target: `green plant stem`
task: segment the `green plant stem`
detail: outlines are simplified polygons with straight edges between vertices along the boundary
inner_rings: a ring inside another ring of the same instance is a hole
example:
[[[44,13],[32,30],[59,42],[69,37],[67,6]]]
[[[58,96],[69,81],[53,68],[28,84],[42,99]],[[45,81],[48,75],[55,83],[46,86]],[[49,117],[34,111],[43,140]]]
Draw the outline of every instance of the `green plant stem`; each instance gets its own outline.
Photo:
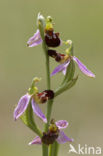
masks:
[[[50,120],[52,110],[53,100],[49,100],[47,104],[47,111],[46,115],[47,119],[47,123],[45,125],[44,130],[45,132],[48,131],[48,128]]]
[[[49,148],[48,156],[52,156],[52,150],[53,152],[52,147],[54,145],[51,144],[50,143]]]
[[[45,62],[46,66],[46,71],[47,85],[47,89],[51,89],[51,85],[50,76],[50,66],[48,52],[48,47],[46,45],[44,40],[43,39],[43,44],[42,44],[44,52],[45,52],[46,64]],[[47,124],[45,124],[45,129],[43,130],[47,131],[48,129],[48,127],[50,119],[52,108],[53,100],[48,100],[47,107],[47,111],[46,115],[47,119]],[[44,38],[44,37],[43,36],[43,38]]]
[[[47,89],[51,89],[50,71],[50,66],[48,52],[48,48],[45,42],[44,30],[45,28],[45,20],[43,16],[41,15],[39,15],[38,18],[38,26],[42,40],[43,40],[42,45],[44,51],[46,63],[45,62],[46,68],[46,73],[47,85]],[[47,122],[44,127],[44,131],[47,132],[48,130],[49,125],[51,116],[52,108],[53,104],[53,100],[48,100],[47,107],[47,111],[46,115],[47,119]],[[76,80],[74,79],[69,83],[65,82],[67,83],[65,83],[61,86],[55,91],[55,97],[60,94],[66,90],[70,88],[75,84]],[[49,146],[49,156],[57,156],[59,147],[59,145],[56,141],[54,144]],[[44,144],[42,144],[42,146],[43,156],[48,156],[48,146]]]
[[[42,156],[48,156],[48,146],[44,144],[42,144]]]
[[[58,154],[59,148],[59,144],[56,142],[52,143],[54,144],[49,145],[49,156],[57,156]]]
[[[47,89],[50,89],[51,88],[50,77],[50,67],[49,60],[48,51],[48,47],[46,46],[44,34],[45,24],[45,20],[43,16],[39,15],[38,20],[38,25],[41,37],[43,41],[42,46],[45,54],[46,64],[45,62],[46,66],[46,71],[47,85]],[[46,115],[47,119],[47,123],[45,124],[44,131],[47,132],[50,120],[52,108],[53,102],[53,100],[49,100],[47,104],[47,111]],[[47,146],[43,144],[42,146],[43,156],[48,156],[48,147]]]
[[[47,85],[47,89],[51,89],[50,73],[50,66],[48,52],[48,47],[47,47],[45,42],[44,35],[43,31],[44,31],[43,25],[42,25],[40,26],[39,27],[40,33],[43,41],[42,46],[45,54],[46,64],[45,62],[46,66],[46,71]],[[52,110],[53,100],[48,100],[47,107],[47,111],[46,115],[47,119],[47,124],[45,124],[45,129],[44,127],[45,133],[48,129],[48,128],[50,120],[51,112]]]
[[[50,144],[49,147],[49,156],[54,156],[53,153],[54,155],[55,144]]]
[[[46,75],[47,79],[47,89],[50,89],[51,88],[50,77],[50,70],[49,57],[47,53],[46,57],[46,73],[47,77]],[[46,51],[47,52],[47,48]]]
[[[50,89],[50,68],[49,61],[49,57],[47,53],[47,49],[48,50],[46,46],[45,47],[45,42],[43,42],[43,48],[45,53],[46,63],[45,62],[46,66],[46,71],[47,85],[47,89]],[[46,132],[48,128],[49,122],[49,112],[51,111],[50,108],[51,110],[50,105],[50,99],[47,104],[47,113],[46,118],[47,116],[47,124],[46,122],[44,131]],[[43,144],[42,146],[43,156],[48,156],[48,146],[47,146]],[[51,113],[50,112],[50,114],[51,114]]]
[[[52,156],[57,156],[59,151],[59,144],[56,142],[54,143],[55,145],[54,155]]]

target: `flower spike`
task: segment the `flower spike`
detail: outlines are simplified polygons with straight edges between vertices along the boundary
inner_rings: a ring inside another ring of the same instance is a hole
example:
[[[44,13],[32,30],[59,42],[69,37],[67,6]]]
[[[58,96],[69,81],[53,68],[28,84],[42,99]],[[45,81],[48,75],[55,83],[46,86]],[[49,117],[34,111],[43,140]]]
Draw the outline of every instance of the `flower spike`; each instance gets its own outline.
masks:
[[[65,41],[61,40],[60,35],[59,33],[54,31],[54,23],[51,17],[52,16],[47,16],[47,18],[46,18],[40,13],[39,12],[37,19],[37,27],[38,27],[36,32],[32,37],[31,36],[27,42],[27,46],[30,47],[34,47],[40,44],[41,44],[45,54],[46,68],[47,86],[47,90],[40,92],[36,85],[36,83],[40,81],[41,79],[37,77],[34,78],[30,87],[25,95],[21,97],[14,111],[14,119],[16,120],[20,117],[24,124],[27,126],[37,134],[33,141],[32,141],[27,145],[31,145],[35,144],[39,145],[43,145],[42,147],[43,155],[47,156],[49,151],[49,155],[57,155],[58,149],[58,144],[63,144],[67,142],[73,142],[73,139],[72,139],[65,135],[64,131],[62,130],[67,128],[69,124],[66,120],[60,120],[55,122],[54,118],[50,121],[51,117],[52,107],[54,97],[56,97],[65,91],[69,89],[74,86],[77,81],[78,77],[74,77],[75,71],[75,63],[76,63],[81,72],[86,75],[86,76],[95,78],[95,76],[75,55],[74,57],[73,48],[73,42],[70,40]],[[59,87],[55,90],[56,91],[51,90],[50,67],[49,68],[50,65],[49,56],[53,58],[55,61],[59,63],[59,65],[55,68],[51,74],[51,76],[56,75],[56,74],[62,72],[64,76],[65,75],[63,80]],[[35,120],[33,117],[34,114],[38,117],[45,123],[44,128],[45,126],[44,132],[41,132],[36,123],[35,124]],[[69,47],[65,50],[65,54],[59,53],[53,48],[55,48],[62,45],[63,43]],[[42,111],[39,106],[39,104],[43,104],[45,103],[48,102],[47,105],[47,119],[46,117]]]

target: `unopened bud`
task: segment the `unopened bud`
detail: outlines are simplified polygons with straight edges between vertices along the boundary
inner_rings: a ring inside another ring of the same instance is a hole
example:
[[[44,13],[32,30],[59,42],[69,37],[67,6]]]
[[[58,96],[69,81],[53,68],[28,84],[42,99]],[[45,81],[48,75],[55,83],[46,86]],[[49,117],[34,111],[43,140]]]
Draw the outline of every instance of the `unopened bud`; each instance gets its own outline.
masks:
[[[50,16],[47,17],[47,22],[52,22],[52,17]]]
[[[68,40],[64,43],[67,45],[67,44],[72,45],[72,40]]]
[[[35,77],[33,80],[34,83],[41,81],[41,78]]]

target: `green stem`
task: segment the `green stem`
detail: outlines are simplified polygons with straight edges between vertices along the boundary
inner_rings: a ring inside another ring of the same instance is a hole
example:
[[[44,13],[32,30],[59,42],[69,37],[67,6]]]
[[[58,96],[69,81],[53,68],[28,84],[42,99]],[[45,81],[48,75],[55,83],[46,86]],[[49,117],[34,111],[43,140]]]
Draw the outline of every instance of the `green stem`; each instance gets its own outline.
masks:
[[[42,156],[48,156],[48,146],[44,144],[42,144]]]
[[[47,119],[47,123],[46,123],[44,128],[45,132],[48,131],[48,128],[50,120],[52,110],[53,100],[49,100],[47,104],[47,114],[46,115]]]
[[[59,151],[59,144],[56,142],[54,143],[55,145],[54,155],[52,156],[57,156]]]
[[[38,20],[38,26],[42,40],[43,40],[42,46],[45,54],[46,62],[46,70],[47,84],[47,89],[50,89],[51,88],[50,77],[50,67],[49,60],[48,51],[48,47],[46,46],[44,34],[45,24],[45,20],[43,16],[39,15]],[[45,132],[49,129],[48,128],[50,120],[51,113],[52,109],[53,100],[49,100],[47,104],[47,114],[46,115],[47,119],[47,123],[45,125],[45,130],[44,128]],[[47,146],[43,144],[42,146],[43,156],[48,156],[48,147]]]
[[[49,156],[57,156],[58,154],[59,148],[59,144],[57,142],[53,143],[53,144],[49,146]]]
[[[50,144],[49,147],[49,156],[54,156],[53,153],[54,155],[54,151],[55,145],[54,144]]]
[[[47,85],[47,89],[51,89],[50,74],[50,67],[49,60],[48,51],[48,47],[46,46],[44,33],[45,25],[45,18],[44,20],[43,16],[39,15],[38,20],[39,21],[38,24],[39,29],[41,37],[43,41],[42,46],[45,54],[46,62],[46,71]],[[49,125],[51,114],[53,102],[53,100],[48,100],[47,107],[47,111],[46,115],[47,119],[47,124],[45,124],[45,130],[44,128],[45,132],[49,129],[48,128]]]
[[[50,74],[50,67],[49,60],[48,51],[48,47],[46,46],[44,33],[45,25],[45,20],[43,16],[41,15],[39,15],[38,18],[38,26],[42,40],[43,40],[42,45],[45,55],[46,61],[46,71],[47,85],[47,89],[51,89]],[[53,100],[48,100],[47,107],[47,111],[46,115],[47,119],[47,123],[45,124],[44,131],[47,132],[48,130],[50,120],[52,109],[53,104]],[[52,145],[50,145],[49,156],[57,156],[58,152],[58,143],[56,142]],[[43,144],[42,145],[42,149],[43,153],[42,156],[48,156],[48,146],[47,146]],[[58,92],[57,93],[58,95]]]
[[[47,89],[50,89],[51,88],[50,77],[50,70],[49,57],[47,53],[46,57],[46,73],[47,77],[46,75],[47,79]],[[47,48],[46,51],[47,52]]]

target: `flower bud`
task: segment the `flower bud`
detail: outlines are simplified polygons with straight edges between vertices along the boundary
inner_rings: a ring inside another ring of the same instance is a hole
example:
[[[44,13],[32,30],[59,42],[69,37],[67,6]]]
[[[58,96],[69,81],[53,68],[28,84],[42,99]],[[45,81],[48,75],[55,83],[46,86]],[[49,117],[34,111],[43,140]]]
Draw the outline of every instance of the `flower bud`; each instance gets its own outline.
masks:
[[[44,20],[45,22],[45,18],[43,17],[44,16],[39,13],[38,16],[37,21],[38,19],[38,24],[41,24]]]
[[[68,40],[64,43],[67,45],[67,44],[72,45],[72,40]]]

